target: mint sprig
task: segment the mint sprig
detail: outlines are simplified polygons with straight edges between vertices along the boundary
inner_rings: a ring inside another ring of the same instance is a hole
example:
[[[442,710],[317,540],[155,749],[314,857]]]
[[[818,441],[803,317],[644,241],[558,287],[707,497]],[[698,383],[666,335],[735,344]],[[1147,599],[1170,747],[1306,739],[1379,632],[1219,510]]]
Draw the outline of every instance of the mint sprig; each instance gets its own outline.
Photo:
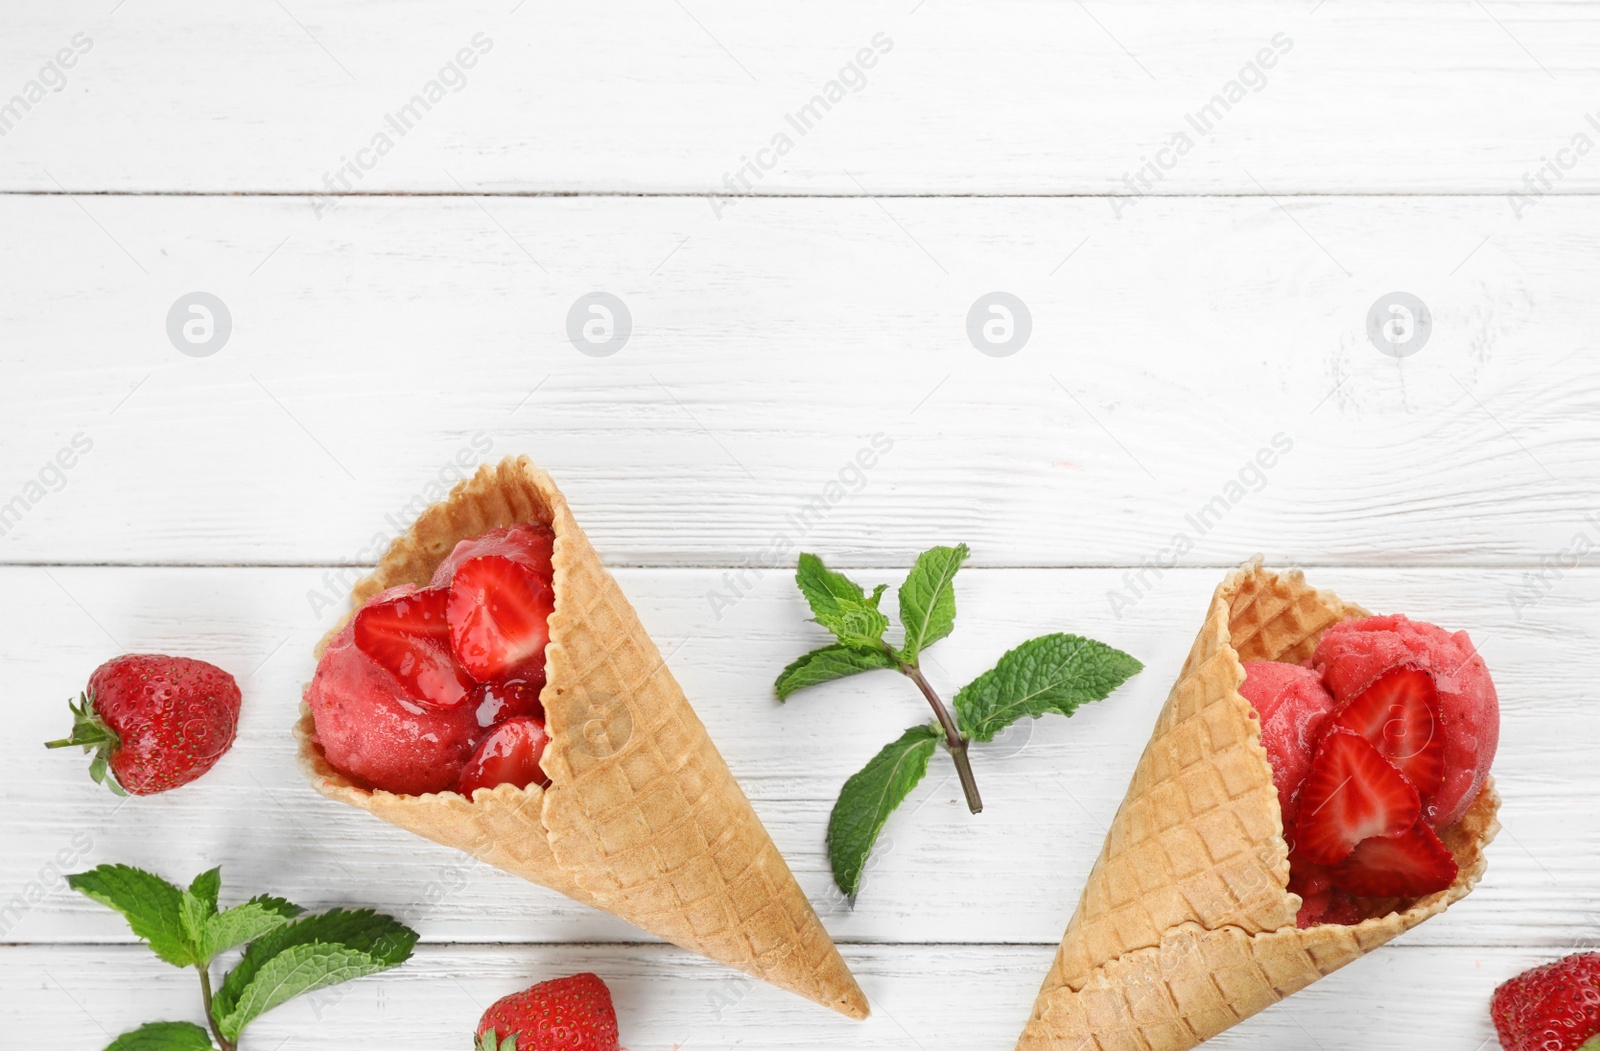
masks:
[[[195,967],[199,974],[203,1004],[210,1032],[190,1022],[151,1023],[118,1037],[105,1051],[236,1051],[242,1031],[251,1021],[294,996],[397,966],[411,956],[417,934],[392,918],[367,910],[335,910],[297,920],[305,910],[281,898],[261,896],[220,911],[221,870],[215,868],[198,875],[184,891],[156,875],[129,865],[105,865],[66,878],[71,887],[123,914],[132,929],[162,960],[179,967]],[[210,968],[217,954],[249,943],[240,960],[213,997]]]
[[[834,634],[836,642],[801,656],[782,670],[774,685],[781,702],[801,689],[872,670],[894,669],[912,680],[930,705],[938,724],[913,727],[887,746],[846,782],[829,818],[828,846],[835,881],[853,904],[872,848],[891,814],[926,774],[927,765],[941,740],[951,756],[972,814],[983,809],[967,749],[971,741],[988,742],[1017,720],[1057,713],[1070,716],[1082,704],[1105,698],[1143,666],[1138,660],[1106,644],[1061,632],[1028,640],[1005,654],[995,666],[957,692],[953,715],[919,667],[923,650],[952,633],[956,612],[954,578],[970,554],[966,544],[931,548],[920,555],[897,593],[903,637],[898,649],[884,639],[889,619],[877,608],[886,585],[878,585],[870,594],[843,574],[828,569],[815,554],[801,554],[795,579],[817,622]]]

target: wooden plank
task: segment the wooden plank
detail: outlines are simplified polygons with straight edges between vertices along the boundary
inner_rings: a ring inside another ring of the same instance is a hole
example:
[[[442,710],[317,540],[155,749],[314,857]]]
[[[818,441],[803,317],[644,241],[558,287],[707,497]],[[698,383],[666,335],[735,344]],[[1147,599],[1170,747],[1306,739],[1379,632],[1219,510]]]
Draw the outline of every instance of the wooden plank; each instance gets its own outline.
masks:
[[[550,942],[638,940],[639,931],[315,795],[299,778],[289,734],[314,642],[333,619],[312,617],[304,592],[317,584],[320,570],[209,568],[30,568],[0,570],[12,725],[0,743],[7,851],[0,853],[0,941],[117,940],[126,936],[113,916],[62,887],[55,864],[71,871],[111,860],[145,865],[179,880],[221,863],[229,895],[276,891],[315,907],[362,902],[397,911],[431,940]],[[890,824],[854,912],[831,890],[822,837],[838,786],[884,743],[928,714],[913,690],[889,673],[832,684],[778,706],[768,691],[778,669],[821,638],[785,574],[770,574],[718,620],[704,600],[721,571],[625,569],[617,575],[832,933],[845,942],[1055,942],[1067,921],[1161,703],[1185,656],[1219,570],[1172,570],[1118,620],[1107,607],[1120,570],[965,570],[960,578],[958,630],[929,653],[929,676],[947,697],[1022,639],[1058,629],[1093,635],[1128,650],[1148,666],[1117,697],[978,749],[975,764],[987,806],[981,818],[968,815],[945,756]],[[1404,612],[1471,632],[1496,676],[1504,711],[1497,775],[1506,803],[1487,881],[1470,899],[1414,934],[1414,943],[1455,946],[1563,944],[1600,909],[1593,873],[1600,860],[1600,834],[1589,817],[1594,764],[1574,743],[1600,735],[1593,683],[1600,678],[1600,626],[1590,614],[1600,597],[1600,572],[1576,569],[1555,580],[1543,600],[1517,612],[1507,596],[1523,584],[1521,571],[1315,568],[1312,579],[1376,610]],[[182,652],[212,660],[239,676],[247,699],[240,742],[201,782],[170,794],[121,804],[86,778],[82,758],[37,747],[65,729],[65,700],[101,661],[121,651]],[[867,570],[859,578],[894,583],[899,573]]]
[[[642,1051],[760,1047],[780,1051],[828,1047],[1010,1051],[1054,950],[1047,946],[847,946],[843,952],[872,1001],[873,1016],[863,1024],[847,1021],[792,996],[664,946],[424,947],[401,969],[290,1002],[252,1025],[247,1038],[254,1046],[333,1050],[376,1035],[398,1051],[464,1046],[483,1009],[496,998],[543,979],[589,969],[601,975],[613,991],[624,1046]],[[1561,950],[1514,948],[1475,950],[1422,947],[1402,938],[1230,1030],[1206,1046],[1229,1051],[1291,1047],[1409,1051],[1423,1038],[1430,1047],[1476,1048],[1494,1042],[1487,1003],[1495,985]],[[12,994],[0,1001],[0,1025],[19,1046],[99,1046],[117,1033],[150,1020],[199,1019],[194,976],[169,967],[134,946],[32,947],[0,946],[0,977]]]
[[[1170,2],[1085,5],[1016,0],[987,4],[865,5],[834,0],[789,11],[758,10],[726,0],[666,5],[635,0],[602,6],[304,0],[281,5],[215,5],[196,0],[150,0],[125,6],[73,0],[12,10],[0,49],[0,100],[25,96],[0,151],[0,190],[321,192],[344,184],[361,192],[560,191],[726,193],[725,184],[759,193],[1140,193],[1139,170],[1159,193],[1482,192],[1509,216],[1505,194],[1546,165],[1558,193],[1600,189],[1600,159],[1570,152],[1575,135],[1600,136],[1586,120],[1600,91],[1592,53],[1600,16],[1591,5],[1552,2],[1471,4],[1377,0],[1299,7],[1249,0],[1193,7]],[[28,89],[61,48],[74,64]],[[474,65],[450,67],[464,48]],[[89,50],[70,53],[79,33]]]
[[[1229,564],[1252,553],[1322,563],[1531,564],[1565,546],[1600,492],[1600,376],[1590,363],[1588,303],[1600,265],[1580,231],[1600,222],[1600,199],[1570,198],[1517,225],[1490,198],[1344,199],[1148,201],[1116,222],[1089,200],[760,200],[718,225],[683,199],[354,199],[317,221],[304,198],[54,198],[0,199],[0,267],[14,279],[0,310],[10,347],[0,410],[16,437],[0,449],[1,559],[11,562],[366,563],[466,463],[525,451],[554,471],[604,556],[618,564],[735,566],[803,541],[852,564],[899,564],[926,543],[965,539],[986,565]],[[1397,288],[1422,296],[1434,317],[1430,343],[1406,359],[1378,352],[1365,333],[1374,299]],[[1011,358],[981,354],[967,336],[967,308],[995,288],[1021,296],[1034,319],[1031,341]],[[620,354],[590,358],[568,341],[568,316],[581,296],[598,287],[629,303],[635,333]],[[168,337],[168,311],[195,288],[221,296],[234,319],[230,341],[212,358],[181,355]]]

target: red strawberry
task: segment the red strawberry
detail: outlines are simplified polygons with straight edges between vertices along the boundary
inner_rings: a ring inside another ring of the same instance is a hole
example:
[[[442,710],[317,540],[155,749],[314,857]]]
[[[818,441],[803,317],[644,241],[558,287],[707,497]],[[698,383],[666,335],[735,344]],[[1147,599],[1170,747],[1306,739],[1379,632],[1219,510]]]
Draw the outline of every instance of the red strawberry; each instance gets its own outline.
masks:
[[[1365,897],[1417,897],[1445,889],[1455,880],[1458,869],[1452,856],[1432,828],[1420,818],[1410,829],[1392,837],[1374,837],[1362,840],[1334,870],[1333,880],[1336,886],[1354,895]]]
[[[1371,837],[1397,835],[1414,826],[1420,813],[1420,801],[1415,788],[1360,735],[1336,726],[1325,733],[1299,795],[1296,828],[1296,848],[1318,864],[1333,865],[1343,860],[1357,844]]]
[[[178,787],[200,777],[216,763],[235,741],[241,702],[240,690],[232,676],[211,664],[194,659],[156,655],[124,655],[103,664],[91,675],[85,694],[71,706],[75,719],[71,737],[47,743],[50,748],[81,746],[96,753],[90,768],[91,776],[119,794],[149,795]]]
[[[1439,720],[1439,702],[1434,676],[1420,667],[1398,667],[1386,673],[1340,709],[1333,718],[1333,725],[1344,727],[1361,735],[1407,777],[1425,801],[1443,786],[1445,771],[1445,734]]]
[[[524,717],[506,719],[484,738],[461,772],[457,791],[470,799],[477,788],[492,788],[505,783],[511,783],[524,788],[534,784],[547,787],[549,780],[539,765],[544,750],[550,739],[542,720]]]
[[[1302,929],[1321,924],[1354,925],[1366,919],[1364,910],[1358,901],[1348,893],[1337,888],[1302,895],[1302,905],[1297,915],[1297,927]]]
[[[354,623],[354,640],[358,649],[394,676],[410,696],[421,703],[436,709],[451,709],[466,701],[474,684],[456,665],[450,650],[450,634],[446,614],[449,592],[442,588],[426,588],[385,599],[379,596],[358,611]]]
[[[548,579],[524,562],[493,555],[471,559],[458,567],[449,590],[447,614],[451,644],[457,660],[480,683],[516,677],[544,677],[544,650],[548,640],[548,618],[554,610],[554,594]]]
[[[1500,1042],[1505,1051],[1573,1051],[1600,1034],[1600,953],[1579,953],[1530,970],[1498,986],[1491,999],[1491,1013]]]
[[[540,696],[545,680],[542,667],[538,675],[523,679],[510,679],[476,685],[468,703],[474,707],[479,726],[490,727],[515,717],[532,717],[543,723],[545,715]]]
[[[315,722],[315,739],[331,766],[366,787],[407,795],[451,791],[488,724],[480,725],[477,710],[469,703],[450,709],[434,709],[417,702],[391,673],[358,649],[354,641],[354,623],[349,624],[328,644],[305,696]],[[416,591],[412,584],[384,591],[372,601],[379,602]]]
[[[565,978],[544,982],[495,1002],[483,1015],[477,1029],[478,1051],[567,1051],[620,1051],[618,1026],[609,990],[593,973],[582,973]],[[517,1038],[514,1045],[507,1043],[511,1037]]]
[[[476,537],[459,541],[435,570],[429,586],[448,587],[459,567],[470,559],[492,555],[502,556],[527,564],[547,580],[553,580],[553,557],[554,533],[546,526],[536,523],[519,523],[509,526],[492,529]]]

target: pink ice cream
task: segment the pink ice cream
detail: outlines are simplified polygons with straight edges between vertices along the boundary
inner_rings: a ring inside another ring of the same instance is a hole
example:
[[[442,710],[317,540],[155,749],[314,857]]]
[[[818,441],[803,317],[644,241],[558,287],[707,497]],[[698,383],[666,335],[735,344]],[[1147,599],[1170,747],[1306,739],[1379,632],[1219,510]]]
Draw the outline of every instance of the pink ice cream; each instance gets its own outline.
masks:
[[[330,764],[342,773],[373,788],[413,795],[454,789],[462,770],[489,722],[479,723],[478,704],[468,703],[447,711],[429,710],[413,702],[395,677],[359,650],[355,644],[353,619],[332,641],[318,666],[306,698],[316,726],[315,737]],[[380,602],[417,590],[413,585],[402,585],[383,592],[371,601]]]
[[[1359,695],[1381,675],[1399,666],[1421,667],[1433,674],[1438,692],[1440,728],[1445,735],[1445,783],[1431,799],[1424,801],[1423,817],[1435,828],[1445,828],[1460,819],[1472,804],[1487,777],[1497,749],[1499,726],[1498,698],[1488,670],[1465,632],[1450,633],[1432,624],[1410,620],[1399,614],[1344,622],[1331,626],[1323,635],[1311,660],[1338,704]]]
[[[1279,797],[1284,826],[1287,830],[1294,821],[1297,793],[1310,768],[1315,749],[1325,723],[1335,705],[1334,697],[1325,689],[1317,673],[1301,666],[1277,662],[1253,662],[1245,664],[1246,680],[1239,688],[1242,695],[1251,702],[1260,719],[1262,743],[1268,755]]]

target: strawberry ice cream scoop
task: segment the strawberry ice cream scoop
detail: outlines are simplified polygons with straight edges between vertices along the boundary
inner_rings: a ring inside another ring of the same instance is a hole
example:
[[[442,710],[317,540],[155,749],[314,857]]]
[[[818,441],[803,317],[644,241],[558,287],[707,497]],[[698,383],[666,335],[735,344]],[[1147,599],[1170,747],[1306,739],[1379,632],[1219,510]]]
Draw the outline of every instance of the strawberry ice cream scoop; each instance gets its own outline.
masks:
[[[333,768],[376,789],[410,795],[453,790],[483,731],[475,704],[463,704],[448,710],[428,709],[411,697],[396,677],[356,647],[353,621],[333,639],[321,660],[306,697],[316,726],[316,740]],[[371,602],[380,603],[416,590],[412,585],[403,585],[376,596]]]
[[[1499,711],[1496,691],[1486,666],[1465,632],[1450,633],[1430,623],[1409,620],[1401,614],[1342,622],[1329,628],[1323,635],[1311,660],[1336,701],[1341,704],[1362,694],[1382,676],[1400,667],[1422,668],[1433,676],[1437,691],[1440,730],[1444,736],[1444,781],[1439,790],[1424,800],[1423,819],[1434,828],[1444,828],[1459,820],[1472,804],[1487,777],[1496,752],[1499,730]]]
[[[1297,665],[1265,661],[1245,663],[1246,680],[1239,688],[1242,695],[1250,701],[1260,719],[1262,743],[1271,764],[1285,829],[1293,825],[1298,791],[1309,770],[1318,739],[1336,702],[1314,671]]]
[[[528,566],[548,583],[553,579],[553,556],[554,532],[546,526],[532,523],[519,523],[487,531],[476,537],[459,541],[449,554],[436,568],[430,586],[450,586],[461,565],[473,559],[489,556],[503,557]]]

